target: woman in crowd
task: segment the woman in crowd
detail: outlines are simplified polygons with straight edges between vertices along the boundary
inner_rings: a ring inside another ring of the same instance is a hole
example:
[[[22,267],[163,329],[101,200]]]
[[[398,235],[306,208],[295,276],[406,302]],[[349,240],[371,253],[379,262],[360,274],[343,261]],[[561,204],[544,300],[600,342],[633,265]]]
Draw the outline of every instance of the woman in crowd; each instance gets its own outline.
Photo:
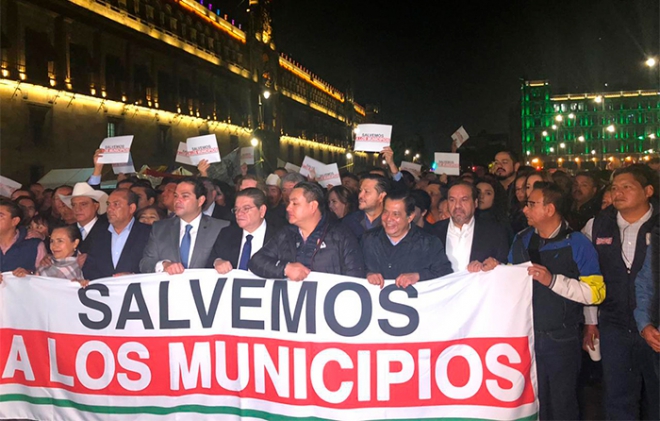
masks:
[[[137,212],[135,216],[136,220],[147,225],[151,225],[155,222],[166,218],[166,214],[164,210],[156,205],[152,205],[141,209]]]
[[[552,183],[553,182],[552,178],[549,173],[544,170],[538,171],[527,176],[525,183],[525,187],[526,197],[529,197],[533,189],[536,182],[548,182]]]
[[[493,220],[503,226],[507,232],[509,243],[513,240],[514,233],[509,222],[508,207],[508,198],[506,192],[500,183],[496,180],[488,177],[476,181],[476,187],[479,192],[477,216],[480,218]]]
[[[339,220],[343,219],[345,216],[357,210],[357,196],[348,189],[342,185],[332,187],[328,194],[328,208]]]
[[[51,265],[41,266],[36,269],[36,275],[41,276],[68,279],[72,281],[80,283],[81,287],[86,287],[89,281],[83,279],[83,274],[78,259],[78,252],[77,247],[82,240],[81,234],[76,225],[68,225],[53,229],[50,239],[51,254],[49,256],[51,261]],[[33,271],[19,267],[12,272],[13,276],[24,277],[29,274],[33,274]]]

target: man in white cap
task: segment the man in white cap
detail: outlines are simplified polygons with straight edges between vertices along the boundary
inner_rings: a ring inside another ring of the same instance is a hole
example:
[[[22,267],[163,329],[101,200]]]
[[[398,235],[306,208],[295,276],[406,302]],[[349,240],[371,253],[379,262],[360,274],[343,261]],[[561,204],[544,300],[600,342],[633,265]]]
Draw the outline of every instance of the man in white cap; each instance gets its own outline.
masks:
[[[94,239],[98,234],[108,230],[108,222],[105,215],[107,207],[108,196],[104,191],[94,189],[86,182],[75,183],[71,196],[66,196],[60,195],[60,198],[65,205],[72,209],[76,220],[76,224],[81,233],[83,240],[78,248],[82,253],[86,253]]]
[[[286,222],[286,206],[282,200],[281,179],[277,174],[273,173],[267,177],[266,182],[268,206],[268,210],[270,214]]]

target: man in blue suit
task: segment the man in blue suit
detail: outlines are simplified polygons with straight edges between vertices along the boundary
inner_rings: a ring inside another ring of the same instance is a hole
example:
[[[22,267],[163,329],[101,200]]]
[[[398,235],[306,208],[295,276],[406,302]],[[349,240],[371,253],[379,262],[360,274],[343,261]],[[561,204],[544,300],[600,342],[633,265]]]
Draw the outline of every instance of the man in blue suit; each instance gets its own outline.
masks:
[[[136,221],[134,217],[139,201],[139,196],[131,190],[125,189],[117,189],[109,195],[107,202],[107,216],[109,224],[108,228],[99,232],[97,238],[89,247],[87,258],[83,267],[83,273],[86,279],[90,280],[123,274],[140,273],[139,265],[142,255],[141,251],[146,247],[151,230],[151,226]]]

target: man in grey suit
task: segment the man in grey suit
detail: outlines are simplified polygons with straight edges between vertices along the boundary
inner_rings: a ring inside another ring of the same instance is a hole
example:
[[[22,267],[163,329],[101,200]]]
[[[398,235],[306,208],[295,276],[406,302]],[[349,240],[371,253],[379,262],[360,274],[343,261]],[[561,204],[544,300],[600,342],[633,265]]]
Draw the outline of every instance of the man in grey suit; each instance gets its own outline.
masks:
[[[149,241],[144,251],[143,257],[140,263],[140,269],[142,273],[158,272],[166,272],[170,274],[179,274],[188,268],[205,268],[213,246],[222,228],[228,226],[230,222],[212,218],[202,213],[203,206],[206,199],[206,190],[203,184],[199,179],[192,177],[187,177],[178,181],[175,193],[174,213],[175,217],[159,221],[153,224]]]

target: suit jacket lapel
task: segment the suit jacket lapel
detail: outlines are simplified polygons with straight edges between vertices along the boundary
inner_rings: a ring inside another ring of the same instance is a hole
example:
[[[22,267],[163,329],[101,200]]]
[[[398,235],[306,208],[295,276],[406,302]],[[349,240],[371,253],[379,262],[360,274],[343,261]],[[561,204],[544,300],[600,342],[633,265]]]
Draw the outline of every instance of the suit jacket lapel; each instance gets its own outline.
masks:
[[[137,235],[135,227],[138,222],[134,220],[134,223],[119,258],[115,271],[122,272],[126,272],[123,270],[121,270],[123,264],[125,265],[130,258],[129,256],[135,252],[132,248],[134,243],[136,242]]]
[[[175,216],[170,219],[172,226],[169,230],[169,237],[168,241],[170,245],[175,252],[175,260],[172,261],[176,262],[181,263],[180,242],[179,235],[180,237],[180,219]]]
[[[207,246],[208,242],[206,239],[208,233],[208,229],[209,217],[205,215],[202,215],[197,233],[193,251],[189,261],[188,267],[192,268],[197,264],[197,260],[199,260],[203,247]],[[202,262],[200,267],[204,267],[207,262]]]
[[[473,218],[475,218],[475,222],[471,247],[470,256],[470,262],[474,260],[475,260],[475,256],[477,249],[479,241],[476,240],[482,238],[481,236],[480,229],[480,225],[477,219],[476,220],[476,215],[473,215]]]

